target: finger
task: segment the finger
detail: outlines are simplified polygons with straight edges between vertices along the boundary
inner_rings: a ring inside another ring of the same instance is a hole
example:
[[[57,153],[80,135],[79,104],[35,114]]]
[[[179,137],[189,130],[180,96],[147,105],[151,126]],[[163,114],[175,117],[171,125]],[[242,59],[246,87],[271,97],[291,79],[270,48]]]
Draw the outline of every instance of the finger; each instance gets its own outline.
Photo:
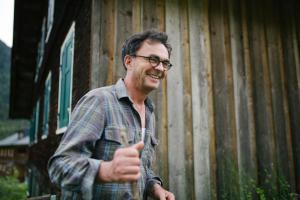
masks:
[[[165,196],[166,194],[166,199],[169,200],[175,200],[175,198],[174,194],[170,192],[166,192]]]
[[[144,146],[144,143],[141,141],[131,146],[132,147],[138,151],[139,151],[143,150]]]
[[[125,166],[140,166],[141,164],[141,160],[137,157],[121,157],[120,160],[121,163],[122,161],[121,165],[122,164]]]
[[[159,200],[166,200],[166,198],[167,198],[165,193],[163,192],[162,191],[159,195]]]
[[[120,176],[120,181],[123,182],[129,182],[138,181],[141,176],[141,175],[140,171],[138,174],[127,174]]]
[[[118,170],[121,175],[136,175],[140,173],[140,167],[138,166],[125,166],[127,167],[123,167],[119,169]]]
[[[116,150],[115,155],[116,156],[117,156],[124,157],[122,156],[129,157],[139,157],[139,151],[134,148],[130,147],[126,147],[128,148],[121,148]]]

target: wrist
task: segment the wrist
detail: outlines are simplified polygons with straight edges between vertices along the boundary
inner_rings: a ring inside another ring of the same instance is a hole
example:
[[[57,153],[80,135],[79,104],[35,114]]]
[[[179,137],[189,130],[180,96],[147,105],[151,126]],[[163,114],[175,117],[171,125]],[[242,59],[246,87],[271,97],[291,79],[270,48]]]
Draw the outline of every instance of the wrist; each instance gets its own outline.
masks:
[[[161,192],[164,191],[164,190],[160,184],[156,183],[154,183],[154,185],[152,187],[152,193],[153,197],[158,198],[159,198]]]
[[[111,162],[107,161],[102,161],[100,165],[99,171],[98,174],[98,178],[99,182],[112,182],[112,179],[110,174],[112,173],[110,172],[111,166]]]

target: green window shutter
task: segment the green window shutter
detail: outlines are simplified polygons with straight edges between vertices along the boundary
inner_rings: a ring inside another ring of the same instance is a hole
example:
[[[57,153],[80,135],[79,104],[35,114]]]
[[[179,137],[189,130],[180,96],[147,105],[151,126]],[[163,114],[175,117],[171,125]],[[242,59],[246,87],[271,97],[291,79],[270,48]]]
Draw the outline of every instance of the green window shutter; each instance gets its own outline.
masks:
[[[51,85],[51,73],[49,73],[48,77],[45,84],[44,97],[44,105],[43,128],[43,137],[47,137],[48,133],[49,123],[49,119],[50,105],[50,101]]]
[[[35,118],[35,112],[36,108],[35,110],[34,108],[33,113],[30,124],[30,131],[29,133],[30,143],[33,143],[35,139],[35,123],[36,125]]]
[[[31,120],[30,129],[30,142],[31,144],[37,141],[38,127],[39,111],[39,99],[36,104],[36,106],[33,111],[33,115]]]
[[[34,142],[37,142],[38,138],[38,133],[39,119],[39,111],[40,103],[38,99],[36,106],[35,119],[35,131]]]
[[[60,91],[60,99],[59,120],[59,128],[65,127],[68,125],[69,121],[69,112],[71,107],[70,103],[71,95],[71,75],[73,56],[73,41],[74,33],[72,33],[70,37],[66,40],[64,47],[62,50],[61,74]]]

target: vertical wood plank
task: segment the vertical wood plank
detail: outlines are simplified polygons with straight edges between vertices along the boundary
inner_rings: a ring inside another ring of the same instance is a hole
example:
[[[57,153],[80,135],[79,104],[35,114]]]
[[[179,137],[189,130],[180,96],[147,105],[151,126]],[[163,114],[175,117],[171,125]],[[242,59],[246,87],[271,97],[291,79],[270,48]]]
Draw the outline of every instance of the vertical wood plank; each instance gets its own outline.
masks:
[[[286,3],[280,2],[281,11],[282,9],[280,20],[282,48],[283,52],[284,73],[286,77],[287,82],[285,86],[287,91],[287,95],[290,117],[292,138],[292,142],[294,159],[295,169],[296,191],[298,194],[300,191],[300,145],[299,147],[300,141],[300,114],[299,116],[300,109],[299,90],[297,80],[297,73],[294,55],[292,32],[292,23],[291,25],[292,19],[291,12],[293,5],[293,1],[289,1]]]
[[[300,44],[300,22],[299,13],[300,5],[299,1],[291,1],[292,5],[294,9],[293,15],[290,20],[291,26],[292,37],[293,43],[295,68],[296,68],[297,85],[298,95],[298,103],[300,103],[300,50],[299,52]],[[296,173],[297,175],[297,191],[296,189],[296,185],[295,180],[291,180],[292,191],[294,191],[298,193],[300,193],[299,163],[296,167],[298,171],[295,173],[290,173],[290,177],[294,178]],[[291,165],[294,164],[294,161],[291,156],[289,156],[289,161],[290,165],[289,166],[291,170],[295,170],[295,168]],[[299,144],[300,141],[299,136],[300,130],[299,132],[299,128],[297,132],[298,134],[296,143]],[[300,160],[299,156],[300,157],[298,154],[297,160]],[[289,155],[293,155],[291,151],[289,151],[290,153]],[[290,142],[287,144],[289,145],[292,143]],[[297,33],[297,27],[298,29],[298,36]],[[299,153],[300,149],[296,152]],[[298,144],[296,148],[300,148],[298,146]],[[288,138],[289,140],[290,136],[290,134]],[[288,148],[290,147],[292,146],[288,146]],[[299,111],[299,106],[298,109]]]
[[[161,94],[159,91],[157,94],[160,98],[157,100],[156,105],[159,105],[160,115],[157,115],[160,122],[159,126],[157,126],[158,137],[160,138],[161,144],[161,150],[158,152],[159,156],[158,155],[159,160],[163,160],[163,162],[157,167],[160,167],[156,170],[159,171],[162,177],[165,181],[165,188],[169,189],[169,182],[168,174],[169,176],[168,151],[168,116],[167,107],[168,109],[167,102],[167,81],[168,80],[164,79],[161,84]],[[161,31],[165,31],[165,2],[160,0],[155,0],[156,6],[156,14],[158,18],[158,20],[157,29]],[[171,55],[171,62],[173,58]]]
[[[142,26],[144,30],[149,29],[154,29],[158,30],[159,22],[161,20],[158,16],[159,13],[158,12],[156,4],[157,0],[155,0],[149,1],[145,0],[143,1],[142,14],[143,12],[142,19]]]
[[[168,151],[169,157],[169,184],[170,188],[175,194],[177,199],[186,200],[186,189],[184,188],[188,186],[188,183],[186,182],[185,155],[185,140],[184,121],[183,117],[184,111],[183,105],[184,101],[182,96],[183,90],[184,81],[182,76],[183,72],[183,67],[182,52],[180,46],[181,37],[180,28],[180,20],[179,5],[177,0],[166,0],[166,31],[169,35],[171,44],[173,44],[173,61],[174,65],[173,69],[168,72],[167,82],[168,94],[168,135],[169,133],[168,141],[169,147]]]
[[[254,162],[251,162],[249,167],[247,171],[252,179],[256,182],[257,182],[257,162],[256,151],[257,153],[256,146],[256,128],[255,124],[254,105],[254,100],[253,93],[254,95],[253,78],[253,66],[251,62],[250,54],[249,33],[249,14],[250,14],[246,0],[242,0],[240,5],[241,9],[242,28],[243,40],[243,54],[245,69],[246,78],[247,104],[248,117],[249,133],[249,152],[250,156],[249,158]],[[248,159],[246,158],[240,158],[243,159]]]
[[[159,140],[159,147],[157,150],[157,161],[155,165],[155,171],[160,175],[163,180],[165,188],[169,189],[168,174],[168,168],[169,170],[168,161],[168,141],[167,122],[168,120],[167,111],[166,80],[163,80],[159,88],[152,92],[151,91],[150,98],[154,101],[155,105],[156,127],[156,133]],[[141,18],[143,19],[142,28],[144,30],[154,29],[162,32],[165,28],[165,18],[164,20],[165,12],[165,6],[163,1],[157,0],[152,1],[143,1],[141,10],[143,15]],[[172,55],[171,58],[172,61]]]
[[[240,189],[243,189],[244,185],[248,184],[249,178],[256,180],[256,171],[255,146],[254,133],[251,129],[251,123],[248,122],[251,120],[251,113],[253,108],[249,108],[249,101],[251,101],[251,97],[249,87],[249,81],[247,82],[248,71],[249,63],[247,63],[249,58],[249,54],[247,44],[248,43],[244,44],[243,37],[246,42],[248,39],[245,21],[246,20],[243,11],[245,8],[242,2],[238,1],[228,1],[229,5],[230,29],[231,34],[232,60],[233,70],[234,90],[236,123],[237,139],[237,146],[239,177],[240,185]],[[242,5],[244,8],[240,9]]]
[[[284,106],[284,96],[283,87],[284,83],[281,74],[281,66],[282,61],[280,61],[282,55],[280,55],[281,51],[280,43],[278,43],[280,36],[279,19],[278,13],[280,13],[280,9],[278,1],[276,2],[267,0],[265,6],[265,20],[266,34],[268,53],[268,61],[270,69],[269,72],[271,80],[272,103],[274,119],[274,130],[276,145],[276,154],[278,166],[277,172],[279,177],[283,178],[290,184],[293,191],[295,190],[293,159],[291,152],[289,149],[288,144],[290,142],[287,135],[290,135],[289,116],[285,113]],[[289,158],[287,162],[286,158]]]
[[[297,80],[298,91],[300,91],[300,51],[299,52],[300,44],[300,21],[298,10],[300,9],[300,5],[299,1],[295,1],[295,0],[291,2],[292,6],[293,4],[294,12],[291,13],[293,14],[291,17],[291,23],[290,21],[292,28],[291,26],[293,44],[295,64],[296,68]],[[299,100],[300,98],[300,92],[299,93]],[[297,29],[298,26],[298,30]],[[298,33],[296,32],[298,31]]]
[[[114,62],[115,58],[114,55],[115,41],[114,37],[115,27],[115,3],[114,1],[104,0],[105,1],[101,1],[101,7],[100,14],[101,12],[100,29],[100,49],[99,72],[95,78],[98,78],[98,82],[99,86],[102,86],[114,84],[113,75],[114,77]],[[94,12],[99,12],[99,10],[97,11]]]
[[[264,189],[267,189],[274,186],[276,188],[275,164],[274,133],[274,128],[272,110],[272,101],[270,93],[270,88],[269,65],[267,59],[267,54],[265,32],[264,28],[263,13],[261,3],[257,1],[252,1],[250,5],[251,13],[251,19],[249,30],[250,34],[249,34],[251,54],[251,62],[253,65],[254,101],[256,133],[256,145],[257,149],[258,171],[259,182]],[[271,195],[269,191],[267,195]]]
[[[278,7],[277,10],[280,10],[277,15],[278,15],[277,27],[278,27],[277,33],[278,35],[277,40],[279,56],[278,61],[279,62],[280,78],[282,80],[281,87],[283,103],[283,107],[285,123],[285,127],[286,141],[288,157],[288,165],[290,174],[290,182],[292,191],[296,191],[295,174],[295,165],[294,161],[293,150],[292,139],[290,114],[289,109],[288,96],[286,86],[287,82],[284,67],[284,57],[282,44],[280,27],[281,21],[280,23],[281,13],[282,13],[279,1],[277,1],[275,7],[279,6]]]
[[[125,75],[125,71],[124,67],[122,63],[122,59],[121,52],[124,41],[131,35],[132,35],[132,17],[133,13],[132,9],[133,3],[131,0],[116,0],[116,5],[115,3],[116,9],[116,17],[115,32],[111,33],[109,33],[114,35],[115,44],[114,59],[114,71],[113,78],[114,82]]]
[[[157,128],[158,130],[158,137],[160,138],[161,144],[160,150],[158,152],[158,159],[163,161],[158,167],[157,171],[159,171],[161,176],[165,181],[165,188],[169,189],[169,182],[168,174],[169,176],[168,151],[168,116],[167,107],[168,109],[167,102],[168,102],[167,97],[167,81],[168,80],[164,79],[161,84],[161,89],[162,91],[160,96],[161,98],[156,102],[161,106],[160,109],[161,112],[157,119],[161,122]],[[156,1],[156,14],[158,18],[158,23],[157,28],[161,31],[165,31],[165,12],[166,10],[165,5],[165,1],[157,0]],[[173,58],[171,54],[171,63]]]
[[[183,83],[184,81],[183,94],[184,111],[183,115],[185,136],[185,156],[186,182],[188,183],[186,187],[186,199],[195,199],[194,180],[194,164],[193,159],[194,161],[193,148],[193,136],[192,105],[191,77],[190,58],[190,46],[189,29],[188,12],[189,12],[188,8],[187,1],[183,0],[180,0],[179,4],[180,10],[180,23],[181,41],[181,45],[183,61],[182,65],[183,69]]]
[[[196,0],[189,0],[189,25],[190,41],[191,75],[193,121],[193,135],[194,157],[194,175],[195,199],[212,199],[216,198],[215,193],[216,188],[215,171],[216,162],[215,161],[215,145],[210,145],[211,141],[215,140],[213,113],[212,109],[213,107],[212,85],[211,74],[210,40],[208,14],[208,1],[204,0],[200,1]],[[210,146],[212,146],[212,150],[210,153]]]
[[[141,22],[141,14],[142,4],[141,0],[133,0],[132,15],[132,20],[133,32],[140,32],[142,27]]]
[[[217,176],[218,184],[217,193],[219,198],[239,198],[238,175],[235,171],[237,171],[236,139],[235,120],[234,100],[233,93],[233,79],[231,53],[231,49],[229,37],[228,10],[226,2],[217,0],[210,3],[210,31],[212,55],[212,68],[213,74],[214,96],[214,106],[216,130],[216,147],[217,169]]]
[[[99,68],[100,64],[100,39],[101,21],[101,16],[99,10],[101,10],[101,4],[100,0],[92,0],[91,7],[91,49],[90,53],[91,59],[90,79],[90,84],[89,88],[91,89],[99,87],[103,81],[100,81],[100,72]]]

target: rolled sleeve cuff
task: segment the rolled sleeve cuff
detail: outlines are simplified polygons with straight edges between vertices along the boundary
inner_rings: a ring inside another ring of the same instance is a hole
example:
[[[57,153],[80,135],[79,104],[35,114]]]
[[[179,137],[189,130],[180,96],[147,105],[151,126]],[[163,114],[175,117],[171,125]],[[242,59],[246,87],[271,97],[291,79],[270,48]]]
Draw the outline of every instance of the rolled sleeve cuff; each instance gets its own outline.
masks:
[[[146,188],[144,189],[146,189],[146,193],[148,196],[152,196],[153,190],[154,183],[155,185],[156,183],[162,186],[163,186],[163,184],[162,180],[158,177],[154,177],[150,179],[149,179],[146,184]]]
[[[98,174],[99,168],[100,168],[101,160],[100,160],[89,158],[88,160],[89,164],[89,168],[88,168],[84,177],[82,181],[81,192],[82,190],[82,196],[84,200],[91,200],[93,197],[93,186],[95,181]]]

